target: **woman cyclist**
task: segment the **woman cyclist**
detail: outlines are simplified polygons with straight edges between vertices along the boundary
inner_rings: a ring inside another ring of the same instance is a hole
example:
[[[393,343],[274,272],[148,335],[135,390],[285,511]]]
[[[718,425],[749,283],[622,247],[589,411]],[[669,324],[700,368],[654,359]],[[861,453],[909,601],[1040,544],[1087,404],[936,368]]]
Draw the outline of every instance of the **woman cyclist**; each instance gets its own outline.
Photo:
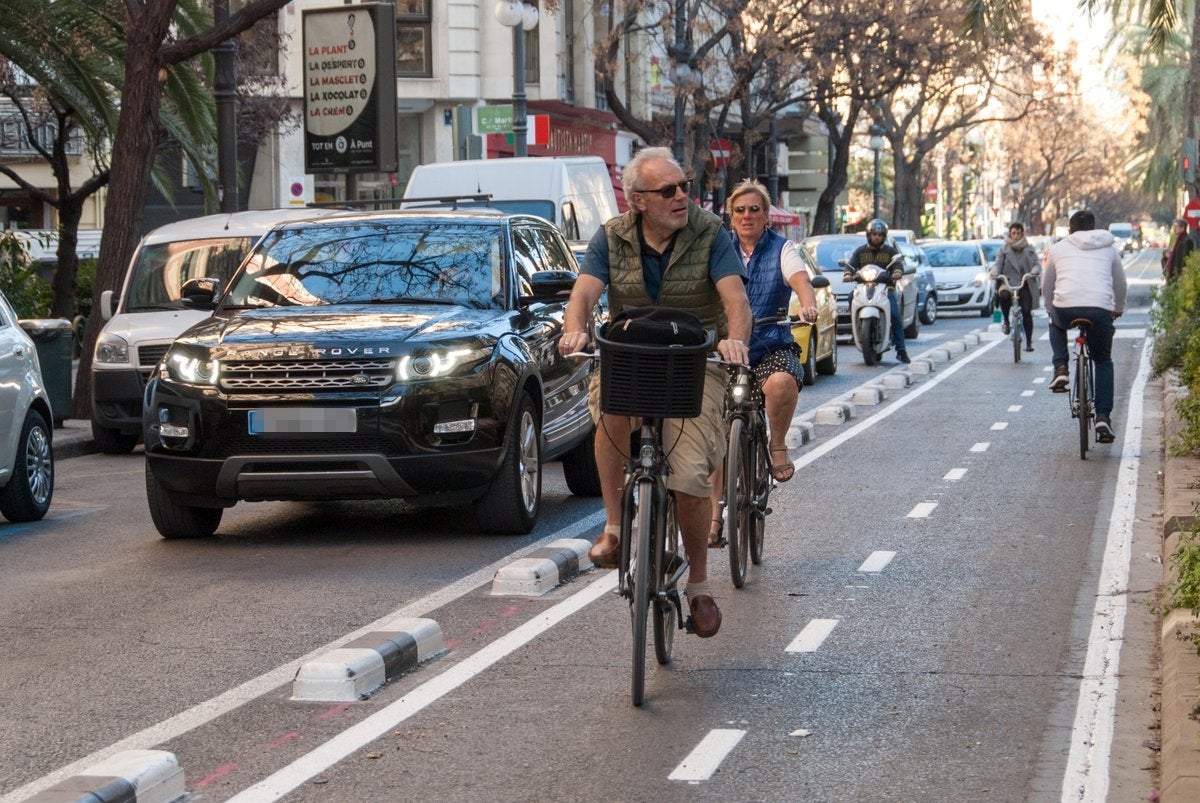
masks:
[[[1033,318],[1032,314],[1034,294],[1029,285],[1023,281],[1027,275],[1037,276],[1040,272],[1040,262],[1035,250],[1028,242],[1023,224],[1014,221],[1009,227],[1008,237],[998,254],[989,275],[994,279],[1003,276],[1007,278],[1009,287],[1016,288],[1021,305],[1022,323],[1026,340],[1025,352],[1032,352]],[[1012,291],[1007,288],[1001,288],[998,293],[1000,306],[1003,316],[1003,333],[1010,334],[1010,315],[1012,304]]]

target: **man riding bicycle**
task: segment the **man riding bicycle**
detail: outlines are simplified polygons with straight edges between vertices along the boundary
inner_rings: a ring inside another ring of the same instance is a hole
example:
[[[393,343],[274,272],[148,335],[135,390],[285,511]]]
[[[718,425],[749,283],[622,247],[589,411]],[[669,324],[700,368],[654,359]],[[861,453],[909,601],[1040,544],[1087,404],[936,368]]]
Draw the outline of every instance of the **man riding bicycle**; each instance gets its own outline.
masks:
[[[1114,372],[1111,350],[1115,319],[1121,316],[1126,302],[1127,283],[1121,260],[1110,232],[1096,229],[1094,213],[1080,209],[1069,217],[1069,236],[1050,247],[1043,277],[1042,294],[1050,320],[1049,333],[1054,371],[1050,389],[1055,392],[1067,392],[1069,384],[1067,330],[1073,320],[1083,318],[1091,322],[1087,343],[1095,369],[1096,441],[1109,444],[1116,439],[1110,418],[1114,402]]]
[[[747,364],[752,321],[740,262],[719,218],[697,206],[688,196],[689,182],[668,148],[642,148],[621,173],[629,211],[608,221],[590,242],[568,304],[558,351],[565,355],[585,348],[590,339],[587,323],[606,286],[611,316],[626,307],[657,305],[687,309],[718,334],[717,352],[729,363]],[[724,454],[722,411],[726,375],[720,365],[710,365],[705,377],[703,407],[696,419],[669,419],[663,423],[671,473],[666,484],[675,496],[689,569],[687,588],[693,633],[706,638],[718,633],[722,617],[707,584],[707,544],[711,489],[709,478]],[[596,425],[595,450],[607,523],[588,556],[599,567],[614,567],[618,559],[622,491],[631,433],[631,419],[599,412],[599,375],[593,377],[589,402]]]

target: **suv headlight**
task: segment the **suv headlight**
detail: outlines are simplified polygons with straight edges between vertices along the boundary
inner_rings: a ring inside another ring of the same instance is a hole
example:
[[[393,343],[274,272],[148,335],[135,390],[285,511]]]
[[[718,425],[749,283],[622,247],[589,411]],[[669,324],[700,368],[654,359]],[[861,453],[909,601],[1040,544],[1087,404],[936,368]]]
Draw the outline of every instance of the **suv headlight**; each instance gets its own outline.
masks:
[[[110,333],[102,333],[97,340],[94,352],[94,359],[95,363],[112,364],[130,364],[129,344],[124,338]]]
[[[215,386],[219,375],[219,361],[199,356],[172,345],[165,357],[160,370],[160,377],[164,380],[194,385]]]
[[[472,367],[489,358],[492,352],[492,347],[471,347],[463,346],[432,349],[401,357],[397,365],[397,378],[401,381],[410,381],[437,378],[449,375],[457,371]]]

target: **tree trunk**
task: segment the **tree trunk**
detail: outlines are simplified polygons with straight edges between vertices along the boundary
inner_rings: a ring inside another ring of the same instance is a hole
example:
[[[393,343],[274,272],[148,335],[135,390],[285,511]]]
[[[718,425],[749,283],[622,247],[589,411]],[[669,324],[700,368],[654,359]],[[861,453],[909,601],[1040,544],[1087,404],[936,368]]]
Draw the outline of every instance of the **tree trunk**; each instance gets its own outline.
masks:
[[[93,293],[93,310],[99,313],[101,293],[105,290],[119,291],[124,272],[139,239],[158,126],[157,117],[161,92],[159,48],[165,40],[176,0],[147,0],[139,9],[125,3],[126,47],[121,105],[112,153],[109,190]],[[95,342],[104,322],[101,315],[93,313],[88,319],[74,394],[73,417],[87,420],[91,418],[90,370]]]
[[[921,179],[924,154],[919,152],[914,155],[912,160],[905,160],[904,155],[898,155],[894,160],[896,175],[895,179],[896,205],[893,223],[894,227],[902,229],[910,229],[918,233],[922,231],[921,221],[924,210],[925,200],[923,184]]]
[[[68,188],[68,194],[61,196],[58,206],[58,239],[56,255],[57,263],[52,283],[51,317],[73,319],[75,307],[75,287],[78,263],[77,248],[79,223],[82,216],[82,201],[70,193]]]

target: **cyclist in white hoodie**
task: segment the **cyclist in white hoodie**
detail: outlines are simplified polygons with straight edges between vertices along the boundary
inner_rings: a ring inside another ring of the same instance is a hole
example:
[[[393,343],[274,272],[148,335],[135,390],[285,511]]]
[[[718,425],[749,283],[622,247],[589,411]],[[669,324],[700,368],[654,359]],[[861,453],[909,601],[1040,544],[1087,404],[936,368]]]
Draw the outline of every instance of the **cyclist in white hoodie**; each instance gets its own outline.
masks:
[[[1114,371],[1111,353],[1115,319],[1124,312],[1127,288],[1125,273],[1111,232],[1095,229],[1095,218],[1092,212],[1082,209],[1070,216],[1069,236],[1050,247],[1043,275],[1042,294],[1050,320],[1049,333],[1054,371],[1050,387],[1055,392],[1066,392],[1069,384],[1067,329],[1073,319],[1085,318],[1091,321],[1087,345],[1095,368],[1096,440],[1102,443],[1111,443],[1116,438],[1110,419],[1114,400]]]

